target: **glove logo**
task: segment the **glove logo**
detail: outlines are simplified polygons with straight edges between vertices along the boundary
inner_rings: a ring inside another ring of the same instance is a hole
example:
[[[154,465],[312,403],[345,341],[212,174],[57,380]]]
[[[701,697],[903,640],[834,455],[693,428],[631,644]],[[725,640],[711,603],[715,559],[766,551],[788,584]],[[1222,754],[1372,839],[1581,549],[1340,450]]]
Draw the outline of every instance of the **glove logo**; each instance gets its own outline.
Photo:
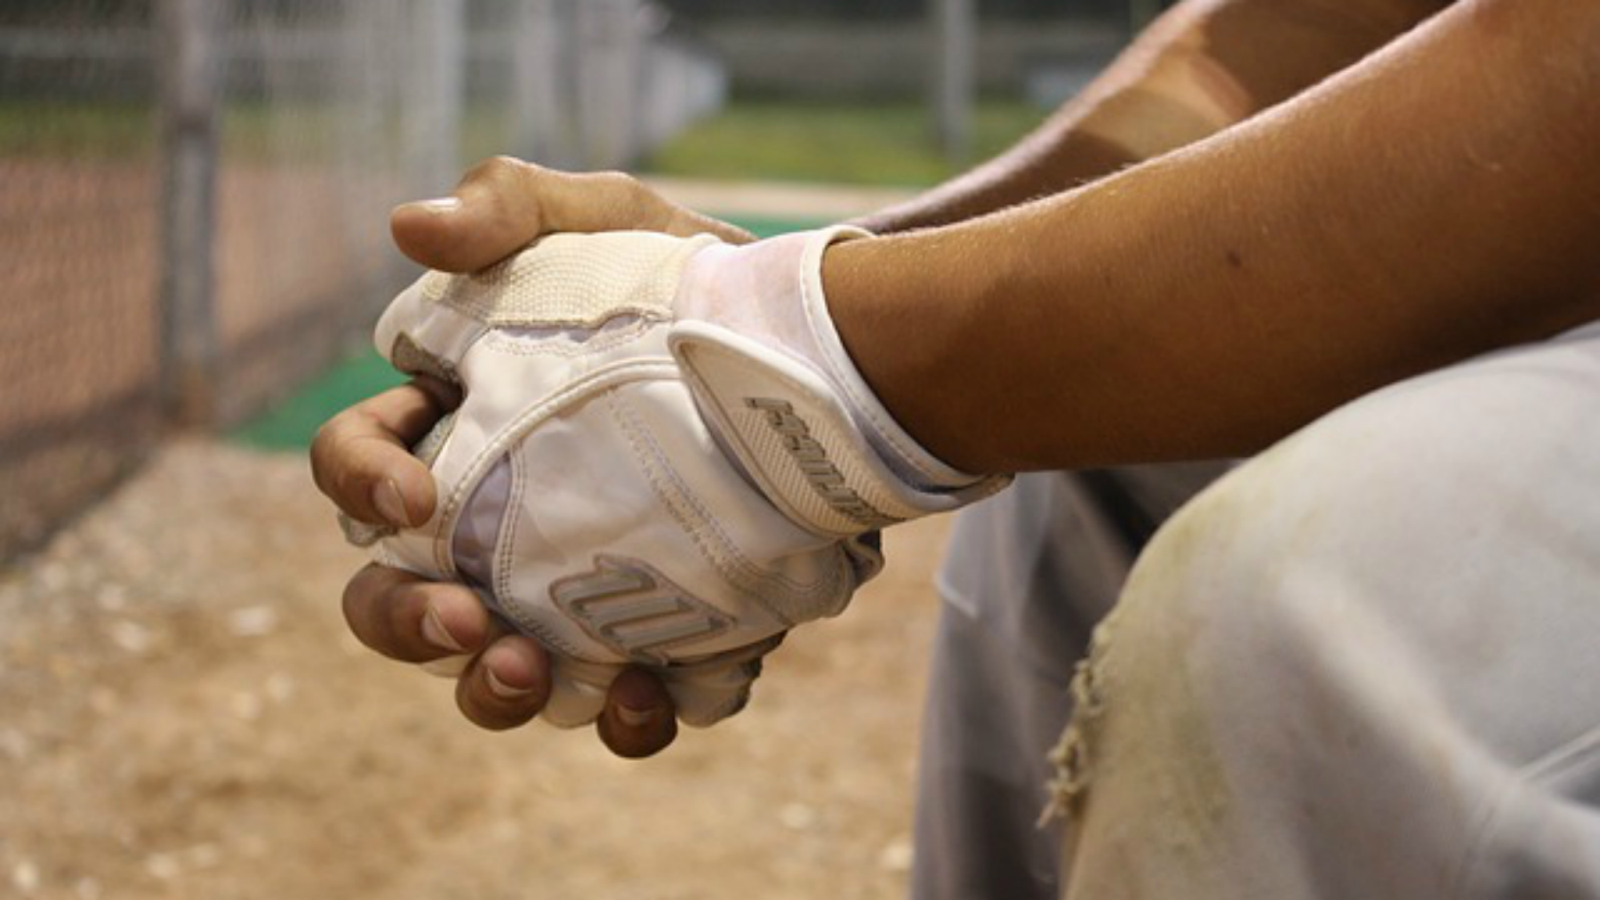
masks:
[[[554,604],[592,638],[631,660],[647,664],[666,665],[669,661],[667,650],[706,639],[731,627],[732,622],[726,615],[693,597],[642,561],[598,554],[593,571],[560,579],[550,585],[549,592]]]
[[[809,426],[788,401],[770,398],[748,397],[744,400],[747,406],[762,413],[767,424],[783,438],[783,445],[812,489],[833,509],[871,529],[887,527],[903,520],[884,513],[873,506],[848,485],[844,475],[829,458],[825,447],[813,437]]]

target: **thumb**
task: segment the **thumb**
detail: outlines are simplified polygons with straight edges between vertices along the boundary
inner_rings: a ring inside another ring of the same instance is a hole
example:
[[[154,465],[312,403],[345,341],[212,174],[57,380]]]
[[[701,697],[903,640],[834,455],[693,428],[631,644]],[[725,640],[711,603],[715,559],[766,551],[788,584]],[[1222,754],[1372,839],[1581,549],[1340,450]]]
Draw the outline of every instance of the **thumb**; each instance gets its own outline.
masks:
[[[447,197],[401,204],[391,212],[391,231],[398,249],[424,267],[451,272],[474,272],[497,262],[549,231],[544,198],[533,166],[501,156],[472,168]]]
[[[457,273],[477,271],[502,260],[543,235],[558,232],[594,233],[624,230],[655,231],[682,237],[708,232],[732,243],[746,243],[754,238],[744,230],[673,204],[633,177],[617,172],[569,173],[548,169],[509,157],[496,157],[471,168],[448,197],[403,204],[391,213],[391,228],[396,245],[410,258],[428,268]]]

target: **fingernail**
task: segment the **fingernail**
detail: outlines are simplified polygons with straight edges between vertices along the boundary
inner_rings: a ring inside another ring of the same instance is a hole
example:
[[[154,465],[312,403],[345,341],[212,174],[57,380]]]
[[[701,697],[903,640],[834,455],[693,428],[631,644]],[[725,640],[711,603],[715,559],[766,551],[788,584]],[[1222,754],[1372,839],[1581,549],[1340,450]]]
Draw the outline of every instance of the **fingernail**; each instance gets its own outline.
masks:
[[[494,696],[504,700],[517,700],[532,693],[533,687],[518,688],[505,684],[495,673],[492,669],[485,668],[486,678],[489,689]]]
[[[619,704],[616,708],[616,716],[623,725],[634,728],[638,728],[648,725],[656,718],[657,712],[656,708],[634,709]]]
[[[420,201],[414,204],[430,213],[437,214],[447,214],[459,209],[462,204],[460,199],[452,196]]]
[[[393,525],[404,528],[411,524],[405,504],[397,485],[392,479],[386,479],[373,487],[373,503],[383,518]]]
[[[455,639],[444,625],[436,607],[429,605],[421,622],[421,633],[426,641],[437,648],[458,654],[466,652],[466,648]]]

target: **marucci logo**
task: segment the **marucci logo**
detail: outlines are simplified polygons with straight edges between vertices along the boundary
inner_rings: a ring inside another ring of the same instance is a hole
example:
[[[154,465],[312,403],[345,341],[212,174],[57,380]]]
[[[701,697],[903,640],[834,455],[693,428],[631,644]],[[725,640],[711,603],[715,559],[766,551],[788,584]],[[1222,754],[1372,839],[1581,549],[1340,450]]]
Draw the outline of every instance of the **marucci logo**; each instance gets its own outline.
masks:
[[[762,413],[767,424],[783,438],[783,444],[814,491],[835,511],[870,528],[880,528],[899,523],[904,520],[885,514],[874,507],[847,484],[844,475],[829,458],[825,447],[813,437],[809,426],[788,401],[770,398],[748,397],[744,400],[748,407]]]
[[[554,604],[596,640],[635,661],[661,665],[668,663],[667,649],[705,639],[729,628],[732,622],[718,610],[688,595],[658,572],[642,562],[603,555],[596,557],[594,571],[557,580],[548,588]]]

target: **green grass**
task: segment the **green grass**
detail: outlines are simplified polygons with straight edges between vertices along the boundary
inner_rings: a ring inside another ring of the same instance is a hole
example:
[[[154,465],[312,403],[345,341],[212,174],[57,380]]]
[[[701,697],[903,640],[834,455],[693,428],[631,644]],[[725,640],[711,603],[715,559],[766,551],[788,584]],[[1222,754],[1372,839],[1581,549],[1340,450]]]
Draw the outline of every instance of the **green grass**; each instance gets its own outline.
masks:
[[[135,104],[89,103],[64,103],[12,100],[0,102],[0,157],[27,156],[117,158],[147,158],[153,154],[157,142],[158,126],[149,107]]]
[[[934,184],[955,174],[970,162],[992,156],[1040,123],[1045,113],[1023,102],[987,101],[978,105],[973,118],[972,160],[957,164],[945,159],[937,146],[926,105],[913,102],[833,103],[778,101],[734,101],[721,113],[692,127],[647,159],[643,168],[651,173],[689,177],[792,180],[917,187]]]
[[[942,180],[966,166],[944,158],[935,141],[926,105],[911,101],[850,103],[742,100],[684,132],[645,161],[643,168],[653,173],[710,178],[771,179],[922,187]],[[59,156],[132,159],[152,159],[159,136],[159,123],[149,107],[132,104],[35,102],[0,100],[0,156]],[[332,104],[308,102],[296,105],[230,104],[223,112],[219,127],[224,157],[232,160],[333,158],[344,132],[339,119],[345,111]],[[1044,114],[1022,102],[987,101],[978,105],[973,118],[973,161],[993,155],[1037,124]],[[505,121],[499,110],[474,105],[466,111],[461,139],[464,159],[474,161],[505,150]]]
[[[155,158],[160,138],[161,123],[153,105],[77,102],[17,101],[0,101],[0,157],[37,157],[111,159],[148,161]],[[241,101],[222,108],[218,128],[222,157],[228,161],[288,161],[337,159],[348,134],[342,120],[350,111],[332,103],[270,104]]]
[[[244,444],[265,450],[300,451],[308,447],[319,426],[337,412],[359,401],[402,383],[405,379],[370,348],[342,361],[276,406],[231,432],[230,438]],[[732,221],[761,237],[820,226],[823,222],[744,217]]]

